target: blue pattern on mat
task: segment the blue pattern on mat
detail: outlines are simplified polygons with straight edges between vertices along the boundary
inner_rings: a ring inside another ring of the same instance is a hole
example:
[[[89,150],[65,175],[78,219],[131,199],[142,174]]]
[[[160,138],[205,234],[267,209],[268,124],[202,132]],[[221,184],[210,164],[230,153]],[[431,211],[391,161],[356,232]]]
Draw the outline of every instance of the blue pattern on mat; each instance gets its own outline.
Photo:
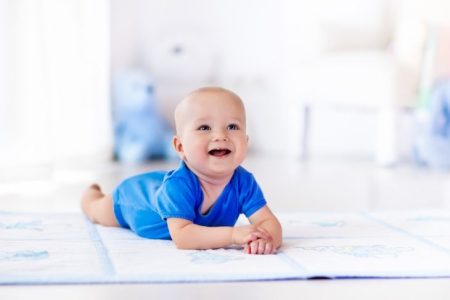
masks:
[[[210,250],[178,250],[171,241],[143,239],[124,229],[104,227],[92,224],[80,213],[57,214],[0,212],[0,284],[124,283],[197,282],[302,279],[312,278],[435,277],[450,277],[450,229],[450,211],[439,211],[392,213],[292,213],[278,214],[285,233],[284,245],[277,255],[248,255],[238,248]]]

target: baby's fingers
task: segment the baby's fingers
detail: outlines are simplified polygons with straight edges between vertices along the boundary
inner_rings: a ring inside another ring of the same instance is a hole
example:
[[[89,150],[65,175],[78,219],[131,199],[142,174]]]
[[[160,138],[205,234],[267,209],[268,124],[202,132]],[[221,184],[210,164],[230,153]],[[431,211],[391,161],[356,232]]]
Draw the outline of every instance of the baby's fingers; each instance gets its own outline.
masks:
[[[252,234],[256,236],[257,238],[265,240],[271,240],[271,238],[270,234],[268,234],[264,232],[258,230],[258,231],[253,232]]]
[[[251,233],[246,236],[245,235],[244,241],[245,239],[245,243],[249,243],[257,240],[261,238],[262,234],[258,232],[253,232]]]
[[[276,254],[276,250],[272,243],[259,239],[258,240],[247,243],[244,247],[244,252],[247,254],[262,254],[266,255],[271,254]]]
[[[255,242],[250,243],[250,254],[257,254],[258,252],[259,246],[259,242],[257,241],[253,241]]]
[[[264,251],[264,254],[272,254],[273,252],[273,244],[271,243],[266,243]]]
[[[267,242],[263,240],[259,240],[258,250],[257,254],[267,254],[265,253]]]
[[[260,226],[259,227],[258,225],[257,230],[260,232],[264,234],[264,239],[268,240],[272,240],[272,237],[270,233],[264,228]]]
[[[260,238],[259,234],[256,232],[254,232],[249,234],[244,238],[245,242],[243,243],[247,244],[251,242],[255,241]]]
[[[247,255],[248,254],[252,253],[250,251],[250,247],[248,243],[247,244],[246,243],[244,247],[244,251]]]

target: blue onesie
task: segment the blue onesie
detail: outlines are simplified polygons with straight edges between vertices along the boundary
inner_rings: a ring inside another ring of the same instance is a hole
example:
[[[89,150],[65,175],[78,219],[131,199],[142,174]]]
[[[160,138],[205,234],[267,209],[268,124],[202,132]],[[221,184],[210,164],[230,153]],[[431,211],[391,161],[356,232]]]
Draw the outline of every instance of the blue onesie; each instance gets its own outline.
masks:
[[[140,236],[155,239],[171,239],[168,228],[166,219],[171,217],[187,219],[195,224],[206,226],[234,226],[240,214],[243,213],[248,217],[264,206],[266,202],[262,192],[253,175],[240,166],[235,171],[230,181],[214,204],[205,214],[200,213],[203,200],[203,194],[197,177],[182,160],[178,168],[169,172],[161,171],[150,172],[135,176],[125,180],[113,191],[114,212],[118,223],[125,228],[129,228]]]

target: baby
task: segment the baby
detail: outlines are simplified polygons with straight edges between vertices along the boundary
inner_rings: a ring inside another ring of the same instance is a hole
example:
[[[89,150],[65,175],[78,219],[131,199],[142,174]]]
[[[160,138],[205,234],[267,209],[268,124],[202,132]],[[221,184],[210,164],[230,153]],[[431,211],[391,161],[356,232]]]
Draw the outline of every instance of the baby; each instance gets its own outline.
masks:
[[[244,105],[239,97],[231,91],[217,87],[205,87],[191,92],[176,106],[175,113],[176,134],[173,139],[173,146],[181,160],[177,169],[169,171],[155,171],[128,178],[119,185],[111,195],[105,195],[97,184],[89,186],[82,199],[81,208],[91,221],[102,225],[129,228],[140,236],[153,239],[172,239],[178,249],[212,249],[241,244],[247,254],[274,254],[282,242],[282,227],[267,205],[262,192],[253,175],[240,166],[246,156],[248,145],[248,137],[246,133],[246,121]],[[251,225],[234,226],[241,212],[249,219]]]

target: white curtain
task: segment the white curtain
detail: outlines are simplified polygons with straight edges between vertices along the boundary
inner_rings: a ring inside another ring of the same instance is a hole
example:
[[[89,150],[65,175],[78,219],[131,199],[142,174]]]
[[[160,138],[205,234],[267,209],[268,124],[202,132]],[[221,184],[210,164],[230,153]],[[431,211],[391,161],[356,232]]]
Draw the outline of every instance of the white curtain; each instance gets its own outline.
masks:
[[[61,162],[91,159],[96,160],[106,160],[111,157],[112,139],[109,90],[110,66],[109,23],[109,0],[0,0],[0,181],[27,178],[35,176],[50,175],[54,166]]]

